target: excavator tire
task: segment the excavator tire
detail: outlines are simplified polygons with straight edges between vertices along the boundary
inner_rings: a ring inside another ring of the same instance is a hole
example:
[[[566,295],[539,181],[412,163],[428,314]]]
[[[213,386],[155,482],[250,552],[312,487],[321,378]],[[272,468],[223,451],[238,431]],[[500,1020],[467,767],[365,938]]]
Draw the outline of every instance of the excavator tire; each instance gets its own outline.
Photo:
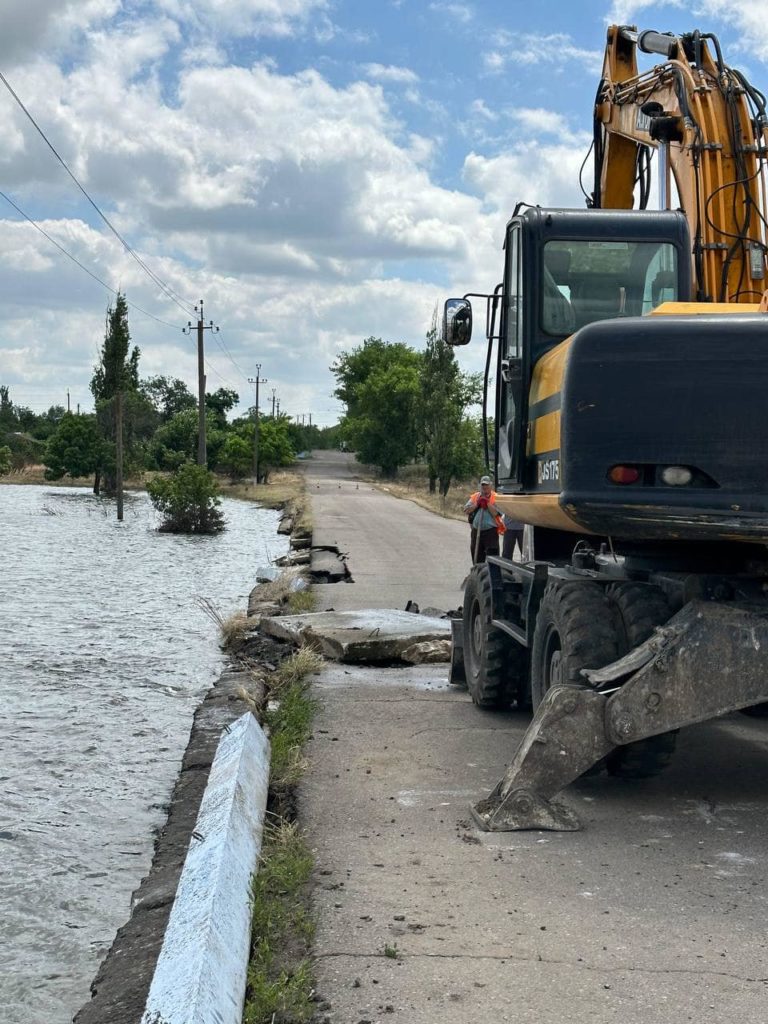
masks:
[[[489,566],[483,563],[474,567],[465,584],[463,607],[464,659],[467,687],[474,703],[483,709],[505,709],[525,687],[527,675],[527,651],[509,636],[492,626],[492,586]]]
[[[655,628],[668,620],[673,612],[661,588],[629,581],[610,585],[607,589],[607,598],[616,615],[622,655],[629,652],[651,636]],[[620,778],[633,779],[650,778],[660,773],[669,765],[676,746],[677,730],[669,732],[617,748],[606,759],[606,768],[609,774]]]
[[[533,711],[537,709],[549,689],[556,684],[584,686],[581,670],[585,668],[601,668],[620,657],[619,640],[604,587],[593,582],[550,582],[545,591],[538,612],[531,653],[531,692]]]

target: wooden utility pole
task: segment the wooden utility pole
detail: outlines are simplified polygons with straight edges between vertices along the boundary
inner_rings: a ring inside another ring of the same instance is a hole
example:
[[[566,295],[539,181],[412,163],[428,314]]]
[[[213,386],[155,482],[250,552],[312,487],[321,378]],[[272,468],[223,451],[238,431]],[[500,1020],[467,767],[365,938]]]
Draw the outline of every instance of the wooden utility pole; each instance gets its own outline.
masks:
[[[121,389],[115,396],[116,445],[116,491],[117,521],[123,521],[123,462],[124,458],[123,445],[123,393]]]
[[[255,384],[255,422],[254,439],[253,462],[253,469],[254,483],[258,484],[259,446],[259,387],[261,383],[268,383],[267,379],[260,379],[261,364],[256,364],[256,378],[248,378],[249,383]]]
[[[276,390],[276,388],[272,388],[272,419],[276,418],[275,417]]]
[[[197,465],[207,466],[206,425],[206,415],[205,402],[206,380],[204,369],[204,330],[219,331],[219,327],[214,325],[212,319],[208,324],[204,324],[204,314],[203,299],[195,309],[198,314],[197,327],[198,381],[198,428],[199,432]],[[193,326],[190,320],[187,327],[182,329],[184,333],[191,334]]]

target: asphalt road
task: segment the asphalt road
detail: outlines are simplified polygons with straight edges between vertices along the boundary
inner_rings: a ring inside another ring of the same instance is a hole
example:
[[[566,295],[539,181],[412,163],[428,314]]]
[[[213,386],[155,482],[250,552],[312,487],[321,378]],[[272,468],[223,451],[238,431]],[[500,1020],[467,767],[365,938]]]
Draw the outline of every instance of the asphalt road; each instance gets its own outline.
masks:
[[[447,666],[383,669],[328,665],[316,684],[320,707],[309,752],[310,767],[300,794],[300,814],[316,854],[317,972],[322,1018],[331,1024],[513,1022],[517,1024],[649,1024],[761,1022],[767,1018],[766,881],[768,842],[768,722],[737,715],[682,731],[674,765],[659,779],[632,783],[600,776],[579,781],[566,796],[585,826],[581,833],[481,833],[471,825],[467,806],[492,790],[530,720],[525,714],[479,712],[464,692],[447,686]],[[464,526],[434,517],[406,561],[382,558],[380,544],[360,543],[359,501],[333,502],[333,492],[356,486],[347,464],[326,460],[308,466],[316,534],[331,531],[349,539],[350,570],[366,584],[317,588],[327,605],[364,607],[370,594],[414,597],[440,606],[440,573],[446,594],[455,594],[457,572],[466,572],[453,556]],[[370,522],[392,521],[392,498],[367,490],[363,515]],[[413,511],[394,516],[400,526],[392,544],[404,549]]]
[[[442,518],[409,501],[395,498],[356,477],[357,464],[352,455],[334,451],[316,452],[305,468],[313,518],[313,545],[335,547],[347,554],[353,582],[329,588],[317,587],[318,609],[354,610],[369,607],[404,608],[409,599],[416,601],[422,609],[429,606],[446,610],[458,607],[462,599],[461,585],[471,566],[468,525],[460,521]]]

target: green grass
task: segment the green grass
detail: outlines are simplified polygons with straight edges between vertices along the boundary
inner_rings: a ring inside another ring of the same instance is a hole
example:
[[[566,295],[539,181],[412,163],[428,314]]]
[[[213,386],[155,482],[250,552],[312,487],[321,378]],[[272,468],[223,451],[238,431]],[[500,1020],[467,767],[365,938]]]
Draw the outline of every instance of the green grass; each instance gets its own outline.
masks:
[[[316,1008],[312,999],[313,981],[309,958],[314,934],[314,924],[308,908],[308,886],[313,864],[312,856],[303,837],[295,825],[281,823],[265,830],[261,864],[253,883],[253,933],[255,937],[248,973],[248,986],[243,1021],[248,1024],[309,1024]]]
[[[312,855],[297,825],[273,814],[274,823],[265,829],[260,867],[252,883],[252,946],[243,1024],[310,1024],[317,1007],[313,999],[313,978],[310,959],[315,926],[310,911],[310,879],[313,866]],[[283,662],[269,678],[270,705],[264,717],[264,725],[269,729],[271,747],[270,798],[278,805],[291,803],[284,798],[297,784],[306,767],[302,748],[310,737],[315,704],[309,693],[309,676],[320,669],[323,659],[311,648],[301,648]]]

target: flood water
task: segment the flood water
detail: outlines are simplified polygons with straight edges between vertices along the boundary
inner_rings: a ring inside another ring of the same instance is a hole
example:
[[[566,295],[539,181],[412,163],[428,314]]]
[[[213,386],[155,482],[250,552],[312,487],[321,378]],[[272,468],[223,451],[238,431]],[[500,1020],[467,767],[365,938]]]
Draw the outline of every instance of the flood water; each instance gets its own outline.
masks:
[[[5,1024],[67,1024],[89,996],[89,985],[118,928],[128,919],[130,895],[149,868],[155,831],[160,827],[188,738],[194,710],[223,667],[216,626],[197,603],[199,597],[210,599],[224,616],[244,609],[258,569],[287,551],[287,539],[276,535],[278,513],[246,503],[223,500],[228,529],[216,537],[181,537],[156,532],[157,520],[146,495],[127,495],[124,523],[116,522],[114,503],[94,498],[88,490],[0,485],[0,738],[0,1020]]]

